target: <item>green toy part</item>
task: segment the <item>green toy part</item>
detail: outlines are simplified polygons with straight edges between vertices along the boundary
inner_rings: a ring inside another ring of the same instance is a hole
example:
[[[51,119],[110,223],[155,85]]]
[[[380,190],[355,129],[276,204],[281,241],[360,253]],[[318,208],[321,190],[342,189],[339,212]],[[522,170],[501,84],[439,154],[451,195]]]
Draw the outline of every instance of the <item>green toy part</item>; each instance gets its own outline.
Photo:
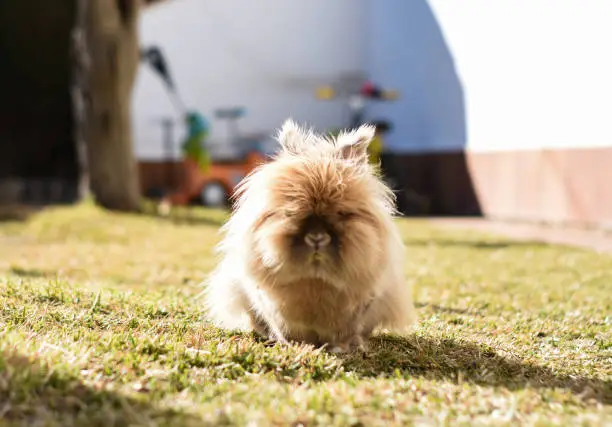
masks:
[[[206,146],[206,139],[209,133],[209,126],[205,118],[200,114],[196,112],[191,112],[187,114],[186,120],[188,129],[188,133],[182,145],[183,154],[187,158],[194,160],[198,165],[202,172],[207,172],[211,164],[211,158]]]

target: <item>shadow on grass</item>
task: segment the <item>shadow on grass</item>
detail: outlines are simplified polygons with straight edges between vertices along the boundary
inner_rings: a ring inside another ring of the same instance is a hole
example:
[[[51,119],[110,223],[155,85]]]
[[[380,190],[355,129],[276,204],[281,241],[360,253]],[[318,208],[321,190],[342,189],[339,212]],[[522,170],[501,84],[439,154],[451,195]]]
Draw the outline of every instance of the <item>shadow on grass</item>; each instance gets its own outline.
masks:
[[[9,273],[18,276],[22,278],[52,278],[57,277],[57,271],[52,271],[44,270],[33,268],[25,268],[13,266],[9,269]]]
[[[512,390],[528,388],[553,389],[563,389],[568,390],[586,400],[593,399],[605,404],[612,404],[612,382],[587,377],[558,375],[548,368],[531,364],[518,358],[511,358],[500,355],[493,349],[450,339],[442,340],[433,340],[421,337],[402,338],[384,335],[373,337],[370,343],[370,351],[366,354],[353,354],[343,357],[345,369],[354,372],[363,377],[371,377],[381,375],[391,375],[414,376],[438,380],[462,381],[483,386],[503,387]]]
[[[116,426],[131,425],[157,425],[162,424],[188,426],[198,426],[203,424],[202,420],[194,416],[172,410],[158,408],[144,400],[128,397],[115,392],[100,389],[85,384],[78,379],[57,370],[33,358],[29,358],[19,354],[7,351],[0,353],[0,418],[14,425],[70,425],[91,427],[112,425]]]
[[[552,246],[545,242],[534,240],[499,240],[491,241],[475,240],[443,239],[433,238],[431,239],[405,239],[404,242],[407,246],[420,247],[434,246],[443,247],[464,247],[476,249],[491,250],[516,247],[517,248],[527,247],[536,248],[544,248]]]
[[[203,226],[208,226],[217,228],[223,225],[225,221],[221,219],[219,219],[197,215],[193,215],[181,213],[177,213],[166,216],[155,214],[140,214],[154,218],[161,221],[166,221],[176,225]]]
[[[26,222],[32,217],[40,212],[44,209],[43,207],[26,205],[16,204],[0,204],[0,222]]]
[[[221,212],[209,213],[211,212],[202,212],[199,210],[189,206],[181,207],[175,207],[166,215],[161,214],[153,203],[149,203],[140,211],[135,215],[152,218],[157,220],[170,222],[177,225],[204,226],[219,227],[223,225],[227,219],[226,215]]]
[[[421,303],[416,302],[415,305],[416,308],[429,308],[436,312],[449,314],[462,315],[466,315],[473,316],[482,317],[485,316],[481,312],[467,309],[459,309],[448,307],[443,306],[435,304]]]

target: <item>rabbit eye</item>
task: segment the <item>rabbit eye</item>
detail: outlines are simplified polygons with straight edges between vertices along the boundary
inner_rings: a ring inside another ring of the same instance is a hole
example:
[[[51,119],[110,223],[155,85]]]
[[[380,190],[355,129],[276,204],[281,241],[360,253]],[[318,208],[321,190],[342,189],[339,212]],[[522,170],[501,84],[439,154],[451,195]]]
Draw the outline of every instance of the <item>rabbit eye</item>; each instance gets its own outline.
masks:
[[[290,210],[283,210],[282,214],[283,214],[284,217],[290,218],[295,216],[297,214],[294,211]]]
[[[343,219],[348,219],[352,218],[356,216],[356,213],[349,211],[339,211],[337,215]]]

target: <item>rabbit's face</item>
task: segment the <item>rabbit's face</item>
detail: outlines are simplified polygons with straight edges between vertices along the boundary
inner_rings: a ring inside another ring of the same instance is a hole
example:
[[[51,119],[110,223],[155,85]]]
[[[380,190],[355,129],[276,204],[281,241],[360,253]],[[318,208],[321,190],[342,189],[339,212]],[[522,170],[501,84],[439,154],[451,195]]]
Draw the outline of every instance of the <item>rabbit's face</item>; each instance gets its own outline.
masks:
[[[333,284],[340,283],[350,285],[351,278],[373,276],[387,252],[388,226],[392,203],[392,193],[373,173],[367,159],[366,148],[374,129],[366,127],[349,134],[341,134],[337,139],[324,139],[308,140],[309,135],[297,128],[293,129],[295,133],[280,140],[284,150],[279,157],[259,170],[246,189],[241,190],[245,196],[250,191],[249,197],[258,197],[259,214],[252,224],[247,242],[253,260],[252,267],[268,277],[275,277],[281,282],[311,278],[323,279]]]

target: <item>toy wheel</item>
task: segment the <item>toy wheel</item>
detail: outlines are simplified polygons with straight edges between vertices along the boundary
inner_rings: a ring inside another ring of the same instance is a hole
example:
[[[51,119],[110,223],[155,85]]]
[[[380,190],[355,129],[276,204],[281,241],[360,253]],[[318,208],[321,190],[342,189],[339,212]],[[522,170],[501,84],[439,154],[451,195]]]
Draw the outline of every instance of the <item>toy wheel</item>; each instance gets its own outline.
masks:
[[[200,193],[201,201],[204,206],[215,207],[224,207],[227,203],[227,196],[226,191],[223,185],[218,182],[212,182],[205,184]]]

